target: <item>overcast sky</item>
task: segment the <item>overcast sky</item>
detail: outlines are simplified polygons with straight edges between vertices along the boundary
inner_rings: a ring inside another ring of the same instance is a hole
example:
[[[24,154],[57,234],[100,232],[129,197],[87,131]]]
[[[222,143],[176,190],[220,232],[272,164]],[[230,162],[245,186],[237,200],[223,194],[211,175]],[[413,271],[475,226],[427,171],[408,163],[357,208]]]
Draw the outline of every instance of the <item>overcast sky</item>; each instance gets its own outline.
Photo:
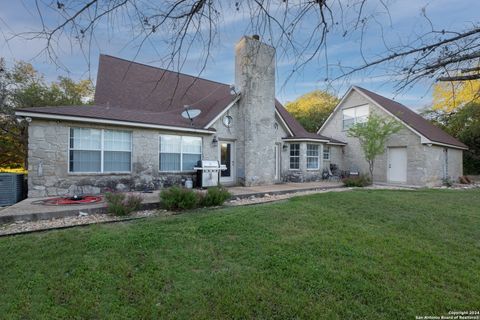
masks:
[[[40,29],[41,21],[35,9],[35,0],[0,0],[0,56],[5,58],[10,64],[17,60],[29,61],[50,80],[54,80],[59,76],[64,75],[77,79],[90,77],[95,81],[98,56],[99,52],[133,60],[136,54],[138,43],[132,41],[129,32],[119,27],[114,30],[101,25],[97,28],[96,37],[87,53],[80,51],[78,47],[66,41],[62,42],[59,49],[59,60],[68,71],[58,68],[47,59],[44,54],[39,54],[45,46],[44,41],[16,39],[7,40],[15,33]],[[427,30],[429,22],[421,16],[422,7],[435,28],[439,29],[462,30],[480,21],[480,0],[400,0],[388,2],[390,17],[386,15],[377,17],[382,25],[382,30],[373,23],[364,34],[364,45],[372,57],[382,52],[383,46],[379,33],[383,30],[385,37],[392,44],[399,41],[407,42],[418,34]],[[401,102],[416,110],[430,103],[432,82],[425,81],[410,89],[397,92],[394,88],[396,77],[383,68],[377,68],[366,73],[353,75],[347,82],[334,83],[333,92],[339,96],[343,95],[349,85],[358,85]],[[249,33],[249,20],[247,16],[233,12],[224,18],[218,28],[219,38],[208,66],[201,76],[205,78],[226,83],[234,83],[234,44],[245,34]],[[292,101],[300,95],[315,89],[323,89],[326,69],[324,56],[322,55],[297,72],[285,82],[292,69],[292,58],[277,57],[277,97],[283,102]],[[361,63],[359,51],[359,36],[355,35],[345,38],[332,32],[329,36],[327,47],[329,62],[355,66]],[[161,48],[161,43],[153,38],[142,49],[135,61],[159,66],[158,53]],[[191,52],[188,61],[180,71],[191,74],[198,75],[200,52]],[[46,25],[53,25],[57,16],[45,15]],[[85,55],[91,58],[85,60]],[[90,67],[86,61],[91,61]]]

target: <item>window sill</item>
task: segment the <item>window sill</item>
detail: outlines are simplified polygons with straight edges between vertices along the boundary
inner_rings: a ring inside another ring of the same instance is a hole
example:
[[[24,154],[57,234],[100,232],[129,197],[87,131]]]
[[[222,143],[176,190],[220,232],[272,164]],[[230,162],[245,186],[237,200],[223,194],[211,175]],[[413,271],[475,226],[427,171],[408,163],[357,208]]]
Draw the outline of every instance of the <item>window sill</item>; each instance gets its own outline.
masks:
[[[159,174],[189,174],[196,173],[196,171],[195,170],[191,170],[189,171],[158,171]]]
[[[68,175],[75,176],[83,176],[87,175],[94,176],[99,176],[118,175],[130,175],[132,174],[131,170],[130,172],[68,172]]]
[[[315,168],[317,169],[307,169],[307,171],[320,171],[320,168]]]
[[[290,168],[287,170],[292,171],[300,171],[300,169],[292,169]]]

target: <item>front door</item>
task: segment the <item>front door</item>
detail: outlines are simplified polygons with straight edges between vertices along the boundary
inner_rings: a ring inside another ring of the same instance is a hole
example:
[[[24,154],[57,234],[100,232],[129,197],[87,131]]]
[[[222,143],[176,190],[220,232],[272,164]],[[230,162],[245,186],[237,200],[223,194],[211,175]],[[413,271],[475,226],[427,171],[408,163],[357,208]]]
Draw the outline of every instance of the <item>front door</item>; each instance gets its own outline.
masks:
[[[228,141],[219,141],[219,155],[220,163],[228,168],[225,170],[221,171],[220,178],[220,182],[223,184],[233,184],[235,181],[235,146],[234,142]]]
[[[388,181],[396,183],[407,183],[407,151],[405,147],[398,147],[396,148],[388,148]]]

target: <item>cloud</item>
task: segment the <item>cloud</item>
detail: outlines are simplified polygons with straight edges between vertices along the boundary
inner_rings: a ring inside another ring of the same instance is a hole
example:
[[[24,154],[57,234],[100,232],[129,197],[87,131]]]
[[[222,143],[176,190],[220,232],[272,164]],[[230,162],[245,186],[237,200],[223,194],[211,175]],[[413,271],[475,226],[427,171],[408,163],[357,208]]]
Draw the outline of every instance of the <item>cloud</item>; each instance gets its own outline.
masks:
[[[427,13],[434,23],[448,27],[457,27],[472,21],[478,21],[478,12],[480,8],[480,1],[454,0],[399,0],[388,2],[393,22],[393,29],[388,24],[386,15],[379,16],[388,35],[388,40],[394,42],[402,38],[408,39],[416,28],[425,26],[425,20],[420,18],[420,9],[426,5]],[[60,59],[71,72],[74,77],[83,77],[89,74],[87,60],[91,59],[90,69],[92,77],[95,76],[98,52],[103,52],[129,59],[134,59],[139,41],[132,41],[132,30],[118,22],[112,30],[111,25],[99,24],[93,45],[87,53],[87,59],[80,53],[77,46],[72,47],[68,39],[62,40],[59,50]],[[217,25],[218,37],[208,68],[202,73],[202,77],[227,83],[234,81],[234,45],[244,33],[252,30],[251,21],[248,13],[236,11],[232,3],[226,0],[221,3],[222,15]],[[294,61],[307,56],[280,56],[280,48],[277,63],[277,89],[279,97],[282,101],[294,100],[298,96],[311,90],[325,88],[326,82],[319,80],[325,77],[325,61],[323,56],[319,56],[301,70],[297,70],[286,86],[282,86],[285,80],[290,74]],[[9,33],[13,30],[20,31],[38,30],[40,23],[35,10],[29,9],[24,1],[4,1],[0,15],[0,28],[3,33]],[[395,95],[394,84],[398,77],[394,75],[390,76],[387,71],[381,74],[377,68],[367,75],[356,75],[348,79],[332,83],[336,92],[343,92],[352,84],[368,87],[389,97]],[[338,61],[355,65],[362,62],[358,52],[359,46],[358,34],[351,34],[345,38],[332,31],[329,35],[328,49],[329,63],[334,64]],[[18,59],[29,61],[44,48],[45,42],[37,40],[26,41],[17,38],[6,44],[0,32],[0,56],[4,56],[11,61]],[[136,61],[160,65],[160,57],[168,48],[160,31],[146,44]],[[396,99],[410,105],[416,105],[428,102],[429,90],[430,83],[422,83],[405,93],[397,94]],[[48,79],[55,79],[66,72],[52,65],[45,56],[40,56],[33,61],[36,68],[45,74]],[[379,29],[372,26],[365,35],[365,45],[369,54],[378,54],[383,44],[379,38]],[[194,74],[198,73],[202,54],[200,46],[189,53],[182,72]],[[58,22],[58,18],[51,14],[46,16],[47,22],[52,23]],[[335,72],[334,66],[329,70],[331,79]]]

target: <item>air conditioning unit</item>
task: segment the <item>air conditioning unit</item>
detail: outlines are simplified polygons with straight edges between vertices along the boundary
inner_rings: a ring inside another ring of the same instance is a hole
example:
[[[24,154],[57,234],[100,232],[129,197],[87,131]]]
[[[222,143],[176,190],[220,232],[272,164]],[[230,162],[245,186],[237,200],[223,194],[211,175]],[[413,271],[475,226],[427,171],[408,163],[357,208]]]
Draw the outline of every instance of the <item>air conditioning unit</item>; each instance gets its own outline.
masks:
[[[5,206],[12,205],[24,199],[24,174],[4,173],[0,173],[0,207]]]

